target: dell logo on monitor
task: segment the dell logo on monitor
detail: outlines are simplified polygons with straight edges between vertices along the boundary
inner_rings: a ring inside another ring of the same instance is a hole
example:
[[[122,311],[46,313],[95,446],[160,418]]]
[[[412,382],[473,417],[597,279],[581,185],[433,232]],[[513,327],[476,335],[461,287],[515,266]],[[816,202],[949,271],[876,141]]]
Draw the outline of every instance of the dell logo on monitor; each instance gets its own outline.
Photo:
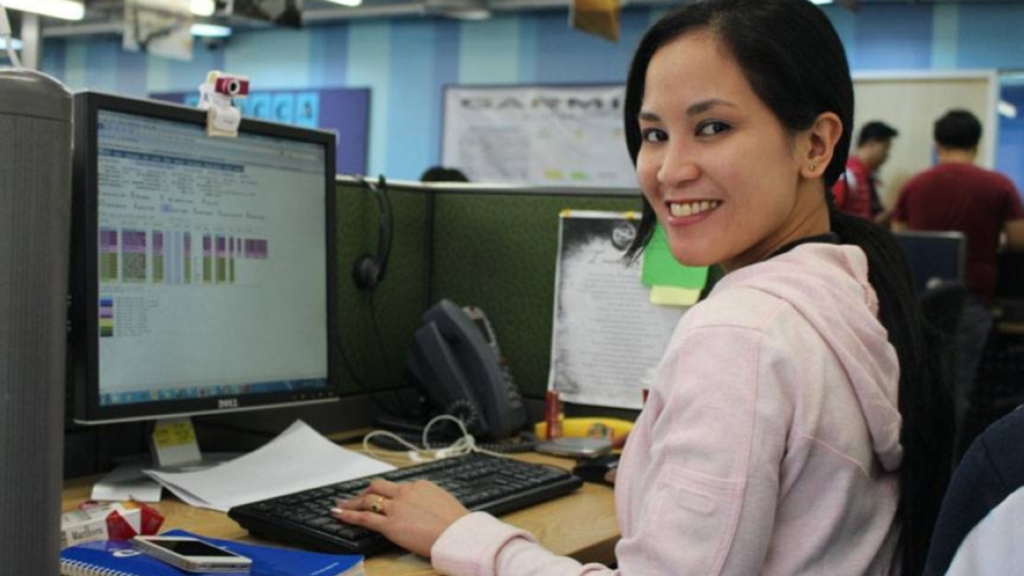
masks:
[[[239,407],[239,403],[237,398],[230,398],[226,399],[218,399],[218,409],[224,409],[237,408]]]

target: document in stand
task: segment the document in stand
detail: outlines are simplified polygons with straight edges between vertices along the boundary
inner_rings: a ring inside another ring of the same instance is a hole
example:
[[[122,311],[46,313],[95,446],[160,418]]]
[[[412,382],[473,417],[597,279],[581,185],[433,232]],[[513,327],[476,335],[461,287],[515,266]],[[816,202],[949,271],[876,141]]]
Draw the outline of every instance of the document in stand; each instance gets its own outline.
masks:
[[[556,278],[552,344],[552,357],[549,388],[558,391],[564,401],[586,404],[637,409],[642,408],[642,389],[660,360],[674,329],[685,309],[675,306],[660,306],[651,303],[649,289],[641,283],[641,262],[627,264],[622,257],[636,233],[636,221],[622,213],[585,211],[566,211],[560,217],[560,238]]]
[[[248,454],[216,467],[194,472],[172,473],[148,470],[148,474],[190,505],[226,512],[233,507],[324,485],[394,470],[393,466],[341,447],[328,440],[300,420],[296,422],[276,438],[262,447]]]

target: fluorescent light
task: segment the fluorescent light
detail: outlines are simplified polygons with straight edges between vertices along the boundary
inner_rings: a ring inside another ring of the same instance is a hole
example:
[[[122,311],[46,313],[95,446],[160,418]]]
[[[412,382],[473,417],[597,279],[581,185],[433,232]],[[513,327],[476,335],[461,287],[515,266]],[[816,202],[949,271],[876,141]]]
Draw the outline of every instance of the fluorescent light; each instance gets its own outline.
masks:
[[[1015,119],[1017,116],[1017,108],[1011,103],[1004,100],[1000,100],[997,105],[997,109],[999,114],[1007,118],[1011,119]]]
[[[229,27],[210,24],[198,23],[194,23],[191,27],[191,34],[194,36],[216,38],[225,38],[231,36],[233,30]]]
[[[810,0],[813,4],[820,5],[829,4],[833,3],[833,0]]]
[[[190,9],[191,13],[200,16],[210,16],[214,14],[216,7],[214,0],[190,0]]]
[[[84,4],[80,2],[71,0],[3,0],[3,3],[7,8],[29,12],[37,13],[42,15],[69,20],[80,20],[84,18],[85,10]]]
[[[452,10],[445,13],[443,15],[453,18],[464,20],[473,20],[477,21],[489,19],[492,15],[491,11],[485,8],[480,8],[478,9],[466,9]]]
[[[362,5],[362,0],[326,0],[329,2],[340,4],[345,6],[354,7]]]
[[[12,45],[14,50],[21,50],[23,46],[23,42],[15,37],[12,41]],[[0,38],[0,50],[7,50],[6,40],[4,38]]]

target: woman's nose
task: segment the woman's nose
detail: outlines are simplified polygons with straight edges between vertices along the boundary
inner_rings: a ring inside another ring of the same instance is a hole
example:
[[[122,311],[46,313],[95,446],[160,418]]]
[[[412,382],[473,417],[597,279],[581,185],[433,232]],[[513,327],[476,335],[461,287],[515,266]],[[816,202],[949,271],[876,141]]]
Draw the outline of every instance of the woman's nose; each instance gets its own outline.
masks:
[[[682,147],[677,145],[668,147],[658,172],[658,178],[660,183],[667,186],[675,187],[697,179],[700,175],[700,169],[694,158]]]

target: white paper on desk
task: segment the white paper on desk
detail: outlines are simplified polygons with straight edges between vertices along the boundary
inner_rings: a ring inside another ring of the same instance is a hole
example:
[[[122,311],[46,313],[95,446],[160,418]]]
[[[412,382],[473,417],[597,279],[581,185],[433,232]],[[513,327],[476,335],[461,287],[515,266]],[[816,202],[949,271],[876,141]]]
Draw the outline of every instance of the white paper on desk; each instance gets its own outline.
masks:
[[[169,473],[152,470],[145,471],[188,504],[225,512],[232,507],[333,483],[394,470],[393,466],[338,446],[318,433],[299,419],[273,440],[257,450],[231,461],[209,469],[184,473]]]
[[[161,498],[162,486],[144,473],[145,466],[141,464],[132,464],[119,466],[99,480],[93,487],[90,499],[100,501],[122,501],[133,500],[151,503],[159,502]]]

